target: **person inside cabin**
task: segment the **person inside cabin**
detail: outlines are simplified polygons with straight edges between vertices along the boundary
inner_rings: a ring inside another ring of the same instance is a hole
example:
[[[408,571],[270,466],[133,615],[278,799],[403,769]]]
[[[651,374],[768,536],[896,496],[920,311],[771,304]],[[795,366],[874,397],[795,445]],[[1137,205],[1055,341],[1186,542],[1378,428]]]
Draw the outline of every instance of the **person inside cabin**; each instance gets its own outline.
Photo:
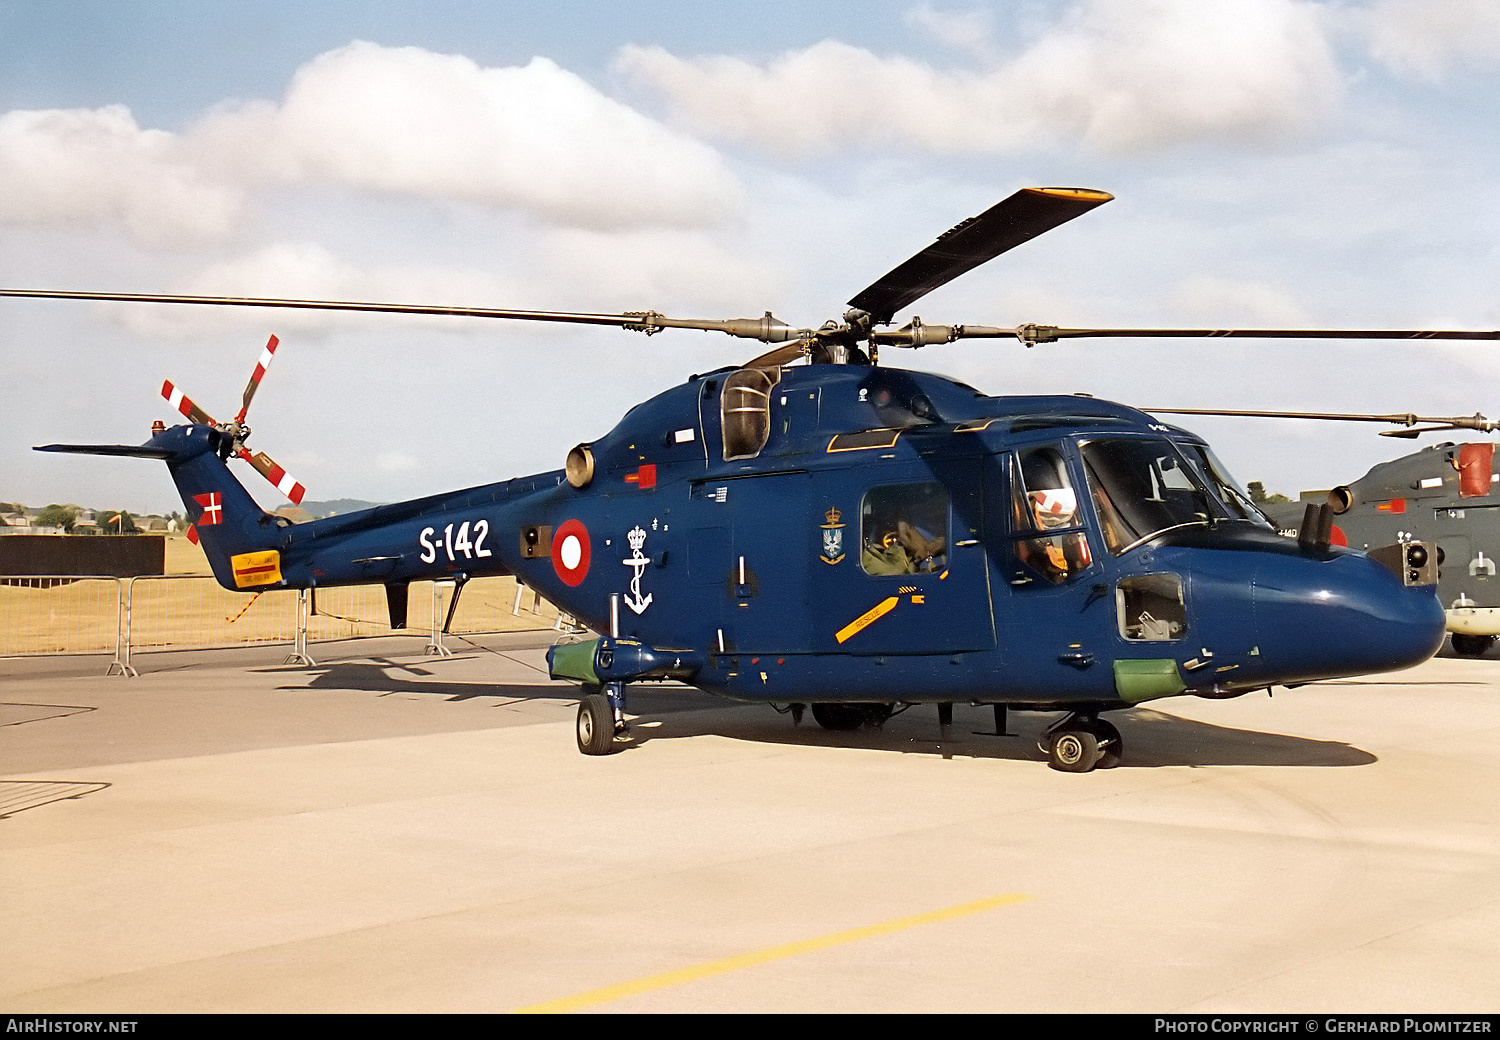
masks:
[[[862,520],[863,531],[861,561],[865,572],[874,575],[914,574],[941,571],[946,565],[946,542],[947,496],[939,484],[901,485],[872,489],[865,497]]]
[[[1081,525],[1077,495],[1071,484],[1063,457],[1057,448],[1051,446],[1026,450],[1020,457],[1020,485],[1015,489],[1013,519],[1017,533],[1031,531],[1043,536],[1017,540],[1017,555],[1025,565],[1055,584],[1088,567],[1091,561],[1087,540],[1082,532],[1048,535],[1047,532],[1064,531]]]

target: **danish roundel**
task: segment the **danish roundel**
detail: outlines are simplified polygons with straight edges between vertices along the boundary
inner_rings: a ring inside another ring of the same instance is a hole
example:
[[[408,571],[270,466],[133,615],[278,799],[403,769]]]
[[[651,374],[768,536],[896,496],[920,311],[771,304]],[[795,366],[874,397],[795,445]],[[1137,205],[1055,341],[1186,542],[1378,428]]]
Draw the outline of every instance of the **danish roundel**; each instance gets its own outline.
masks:
[[[589,569],[591,553],[589,534],[585,526],[578,520],[567,520],[556,529],[552,544],[552,561],[558,577],[569,586],[577,586],[583,582]]]

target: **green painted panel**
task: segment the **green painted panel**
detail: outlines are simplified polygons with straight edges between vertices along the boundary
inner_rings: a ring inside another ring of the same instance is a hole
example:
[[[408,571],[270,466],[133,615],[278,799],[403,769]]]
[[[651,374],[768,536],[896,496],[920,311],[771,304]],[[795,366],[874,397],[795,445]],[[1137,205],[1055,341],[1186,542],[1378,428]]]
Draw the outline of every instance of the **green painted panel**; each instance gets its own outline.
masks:
[[[1171,659],[1137,659],[1133,660],[1116,660],[1114,664],[1115,680],[1117,691],[1123,700],[1132,703],[1181,694],[1186,688],[1175,661]]]
[[[570,679],[584,683],[597,684],[602,682],[593,668],[599,640],[595,639],[583,642],[559,644],[551,648],[549,655],[549,664],[551,677],[557,679]]]

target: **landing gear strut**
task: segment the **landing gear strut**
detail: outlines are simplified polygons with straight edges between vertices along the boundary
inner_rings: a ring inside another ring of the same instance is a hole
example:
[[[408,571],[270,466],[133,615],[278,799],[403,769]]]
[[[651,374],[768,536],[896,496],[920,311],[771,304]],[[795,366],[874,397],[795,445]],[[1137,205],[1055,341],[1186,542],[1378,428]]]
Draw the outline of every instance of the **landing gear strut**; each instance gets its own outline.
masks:
[[[1094,716],[1071,713],[1049,727],[1038,747],[1046,754],[1051,767],[1060,771],[1083,773],[1098,767],[1109,768],[1119,764],[1123,748],[1119,732],[1112,724]]]

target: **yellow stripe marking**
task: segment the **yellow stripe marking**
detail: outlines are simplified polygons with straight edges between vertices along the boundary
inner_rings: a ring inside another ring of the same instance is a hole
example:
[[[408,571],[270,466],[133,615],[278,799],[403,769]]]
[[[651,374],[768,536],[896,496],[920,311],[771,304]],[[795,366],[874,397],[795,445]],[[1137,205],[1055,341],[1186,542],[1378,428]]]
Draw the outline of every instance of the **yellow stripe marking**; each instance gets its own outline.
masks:
[[[884,600],[836,633],[836,641],[841,644],[891,611],[899,603],[899,597],[893,596]]]
[[[588,991],[574,996],[521,1008],[517,1013],[566,1013],[652,991],[680,985],[858,941],[918,927],[957,919],[1025,901],[1031,897],[1023,894],[1009,893],[922,914],[914,915],[776,946]]]

